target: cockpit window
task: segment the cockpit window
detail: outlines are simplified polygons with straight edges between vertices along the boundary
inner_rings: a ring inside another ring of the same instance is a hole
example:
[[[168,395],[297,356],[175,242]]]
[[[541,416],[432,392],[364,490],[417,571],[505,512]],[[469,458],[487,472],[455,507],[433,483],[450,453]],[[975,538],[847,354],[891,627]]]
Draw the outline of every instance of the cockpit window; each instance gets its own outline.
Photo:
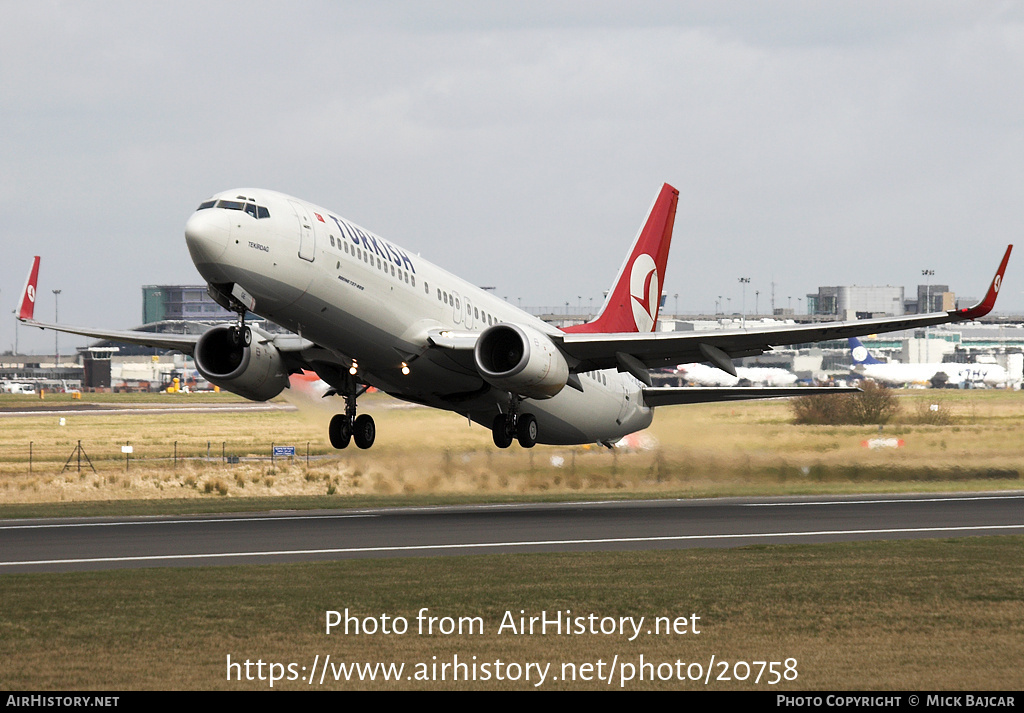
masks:
[[[248,201],[216,200],[210,200],[202,202],[197,210],[202,210],[214,207],[231,210],[243,211],[257,219],[270,218],[269,210],[265,207],[256,205],[255,203]]]

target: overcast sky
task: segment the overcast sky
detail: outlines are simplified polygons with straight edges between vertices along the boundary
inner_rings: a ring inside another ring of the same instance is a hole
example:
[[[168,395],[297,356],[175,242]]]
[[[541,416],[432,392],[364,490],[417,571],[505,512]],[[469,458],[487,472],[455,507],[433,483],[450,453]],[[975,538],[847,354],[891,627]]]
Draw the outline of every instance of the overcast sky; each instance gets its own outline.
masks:
[[[491,3],[467,2],[14,2],[0,0],[0,292],[5,314],[15,307],[33,254],[42,255],[37,317],[51,319],[59,287],[61,322],[124,329],[141,322],[141,285],[201,282],[184,245],[183,223],[203,198],[230,187],[255,186],[283,191],[322,205],[456,273],[524,305],[599,304],[662,182],[681,190],[665,288],[671,309],[711,311],[719,294],[740,310],[740,277],[750,277],[745,304],[766,311],[773,279],[777,307],[826,285],[917,285],[925,268],[960,295],[983,295],[1003,250],[1024,229],[1024,5],[1018,2],[541,2]],[[1024,311],[1024,249],[1011,260],[998,311]],[[53,352],[53,334],[20,328],[21,350]],[[0,351],[12,348],[16,333],[11,316],[0,321]]]

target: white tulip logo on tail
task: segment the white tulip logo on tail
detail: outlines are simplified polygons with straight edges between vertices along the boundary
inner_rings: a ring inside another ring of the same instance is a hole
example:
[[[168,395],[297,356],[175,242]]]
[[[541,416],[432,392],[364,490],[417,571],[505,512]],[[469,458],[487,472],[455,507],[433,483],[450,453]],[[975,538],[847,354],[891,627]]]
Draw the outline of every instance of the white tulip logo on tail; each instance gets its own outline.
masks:
[[[649,332],[653,330],[660,291],[660,286],[655,261],[649,254],[641,253],[635,260],[631,269],[630,283],[631,303],[635,324],[638,332]]]

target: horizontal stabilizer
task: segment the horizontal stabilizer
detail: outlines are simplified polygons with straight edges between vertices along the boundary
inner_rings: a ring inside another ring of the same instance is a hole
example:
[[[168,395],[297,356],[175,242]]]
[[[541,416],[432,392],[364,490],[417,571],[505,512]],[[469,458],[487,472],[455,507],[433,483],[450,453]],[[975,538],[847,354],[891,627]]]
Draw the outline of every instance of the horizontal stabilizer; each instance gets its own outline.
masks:
[[[643,401],[649,407],[717,402],[751,400],[816,395],[832,395],[842,393],[855,393],[861,390],[853,387],[653,387],[643,389]]]

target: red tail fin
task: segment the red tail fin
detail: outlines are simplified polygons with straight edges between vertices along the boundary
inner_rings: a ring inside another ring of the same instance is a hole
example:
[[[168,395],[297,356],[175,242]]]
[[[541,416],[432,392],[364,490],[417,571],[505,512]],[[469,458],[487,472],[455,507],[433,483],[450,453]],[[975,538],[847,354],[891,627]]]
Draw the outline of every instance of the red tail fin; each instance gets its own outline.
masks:
[[[24,288],[18,314],[18,318],[22,320],[29,320],[33,319],[36,296],[36,291],[40,257],[35,255],[33,263]]]
[[[593,322],[564,328],[566,332],[595,333],[652,332],[656,324],[678,198],[678,191],[665,183],[655,201],[629,255],[623,265],[598,317]]]

